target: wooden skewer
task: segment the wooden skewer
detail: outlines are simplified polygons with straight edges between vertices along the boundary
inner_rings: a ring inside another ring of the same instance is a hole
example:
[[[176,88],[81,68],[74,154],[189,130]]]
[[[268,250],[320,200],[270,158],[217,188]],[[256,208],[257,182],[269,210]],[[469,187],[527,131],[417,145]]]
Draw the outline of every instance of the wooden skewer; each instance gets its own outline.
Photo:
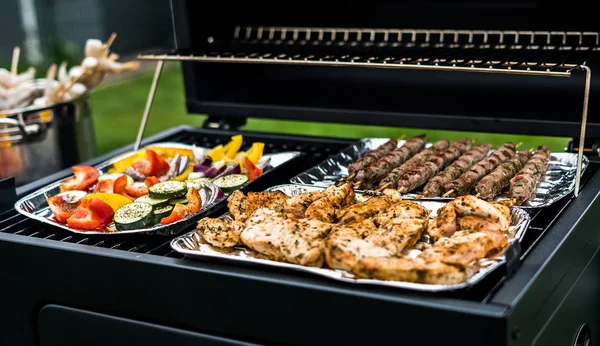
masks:
[[[480,198],[480,194],[478,192],[475,196],[476,198]]]
[[[13,53],[11,67],[11,74],[13,75],[17,75],[18,71],[18,65],[20,54],[20,47],[16,46],[15,48],[14,46]]]
[[[387,183],[379,187],[375,190],[373,191],[377,193],[378,192],[382,191],[388,187],[390,184],[391,186],[391,182]]]
[[[113,32],[107,41],[107,44],[106,42],[105,47],[107,50],[108,51],[115,40],[117,35],[115,32]]]
[[[430,192],[426,191],[422,193],[416,196],[415,195],[415,200],[421,199],[421,198],[425,196]]]
[[[477,142],[477,139],[472,139],[471,142],[473,144]]]
[[[442,195],[440,196],[442,197],[446,197],[455,191],[453,190],[455,189],[452,189],[446,192]]]
[[[52,64],[49,68],[47,72],[46,79],[46,88],[43,95],[48,96],[51,90],[52,83],[53,82],[56,74],[57,69],[57,65],[56,64]]]
[[[520,142],[516,144],[515,147],[515,148],[519,148],[523,143],[524,142]]]
[[[65,89],[59,92],[58,98],[62,101],[62,97],[81,79],[84,75],[84,71],[82,71],[82,73],[74,79],[72,81],[70,85]]]
[[[402,134],[398,139],[399,140],[401,140],[405,138],[406,136],[406,134]]]

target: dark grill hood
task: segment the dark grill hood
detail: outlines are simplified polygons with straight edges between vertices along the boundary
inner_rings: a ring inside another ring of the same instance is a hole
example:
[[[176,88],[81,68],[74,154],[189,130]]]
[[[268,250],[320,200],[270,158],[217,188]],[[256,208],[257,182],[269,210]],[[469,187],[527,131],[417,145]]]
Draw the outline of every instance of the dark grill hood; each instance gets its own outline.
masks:
[[[574,71],[571,78],[555,78],[551,77],[368,68],[226,63],[183,63],[188,111],[224,117],[256,117],[444,129],[578,137],[583,95],[584,73]],[[597,46],[597,36],[584,36],[581,43],[577,35],[570,35],[563,40],[556,30],[575,32],[597,32],[600,27],[587,11],[570,12],[546,2],[428,2],[419,4],[407,1],[343,2],[320,2],[310,1],[288,7],[274,2],[253,2],[235,6],[193,1],[173,0],[177,48],[179,54],[217,53],[228,50],[235,31],[251,26],[255,35],[258,27],[316,28],[405,29],[505,30],[504,44],[515,44],[514,30],[522,31],[516,44],[529,45]],[[531,49],[525,53],[513,52],[506,53],[509,58],[540,62],[558,62],[562,59],[594,67],[594,52],[559,53]],[[600,137],[600,112],[591,101],[589,110],[588,137]],[[360,43],[351,51],[373,56],[381,52],[372,46],[361,47]],[[595,99],[600,90],[593,72],[591,99]],[[302,49],[320,52],[324,46],[309,43]],[[488,38],[491,44],[498,43],[498,35],[491,34]],[[482,35],[474,34],[473,43],[481,43]],[[416,33],[416,42],[422,42],[425,34]],[[285,45],[274,46],[276,51],[287,51]],[[463,33],[458,41],[465,44],[468,36]],[[429,54],[426,49],[414,54]],[[326,30],[323,42],[329,41]],[[544,34],[552,33],[548,42]],[[318,39],[316,30],[311,38]],[[404,34],[405,43],[411,36]],[[431,41],[440,40],[433,34]],[[266,28],[263,39],[269,35]]]

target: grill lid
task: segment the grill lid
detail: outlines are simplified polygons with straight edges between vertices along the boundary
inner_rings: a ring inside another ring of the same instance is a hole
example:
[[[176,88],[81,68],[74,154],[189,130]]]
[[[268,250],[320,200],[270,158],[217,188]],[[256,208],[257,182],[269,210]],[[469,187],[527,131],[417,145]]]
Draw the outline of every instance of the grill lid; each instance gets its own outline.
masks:
[[[141,58],[184,60],[183,67],[188,111],[222,117],[257,117],[475,131],[549,135],[571,137],[579,137],[585,74],[578,72],[580,65],[593,66],[599,50],[598,29],[581,26],[594,23],[578,10],[578,17],[565,15],[543,3],[504,2],[497,5],[484,6],[475,1],[460,4],[437,1],[422,5],[399,1],[379,1],[359,4],[338,2],[327,5],[311,1],[284,9],[280,5],[261,2],[234,6],[183,0],[172,0],[177,49],[168,55],[148,54]],[[591,102],[587,135],[600,138],[600,116]],[[433,28],[428,30],[400,29],[404,27]],[[592,86],[592,101],[600,91]],[[477,73],[453,73],[444,71],[481,72]],[[535,31],[541,28],[563,31]],[[518,27],[522,31],[506,31]]]

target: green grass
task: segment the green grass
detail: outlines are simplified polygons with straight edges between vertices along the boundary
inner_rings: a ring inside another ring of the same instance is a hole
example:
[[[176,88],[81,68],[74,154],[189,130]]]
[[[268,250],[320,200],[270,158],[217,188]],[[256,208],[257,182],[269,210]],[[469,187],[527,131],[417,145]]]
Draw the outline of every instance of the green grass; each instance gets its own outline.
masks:
[[[92,104],[97,134],[98,153],[104,153],[134,141],[141,118],[152,79],[152,72],[135,79],[97,89],[92,95]],[[403,134],[407,136],[427,133],[430,142],[442,138],[459,139],[465,136],[464,132],[407,128],[338,124],[334,124],[256,119],[250,119],[243,130],[340,137],[397,137]],[[144,136],[148,136],[177,125],[186,124],[199,127],[205,118],[204,116],[188,115],[185,108],[185,99],[181,72],[178,65],[166,65],[162,75]],[[507,141],[515,143],[522,142],[521,148],[527,149],[542,144],[548,145],[552,151],[563,151],[569,140],[565,138],[545,137],[518,135],[504,135],[484,133],[470,133],[466,135],[479,141],[486,141],[498,146]]]

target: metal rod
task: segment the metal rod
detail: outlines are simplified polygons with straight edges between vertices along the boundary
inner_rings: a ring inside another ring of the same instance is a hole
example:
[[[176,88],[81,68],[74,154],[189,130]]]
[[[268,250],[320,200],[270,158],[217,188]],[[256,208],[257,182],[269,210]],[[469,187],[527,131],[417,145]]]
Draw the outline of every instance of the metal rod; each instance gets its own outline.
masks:
[[[158,84],[162,70],[165,60],[158,60],[149,94],[147,100],[145,108],[140,125],[138,132],[136,141],[134,145],[134,150],[139,150],[145,128],[146,127],[152,105],[155,95]]]
[[[385,68],[391,68],[415,70],[457,71],[460,72],[474,72],[504,74],[523,75],[549,76],[556,77],[570,77],[571,73],[568,69],[576,66],[564,65],[565,71],[560,72],[549,70],[538,70],[499,68],[468,67],[416,64],[382,63],[349,62],[339,61],[299,60],[288,59],[290,60],[262,58],[209,57],[197,56],[182,56],[178,55],[174,56],[166,55],[139,55],[138,60],[195,61],[225,63],[250,63],[267,64],[290,65],[334,66]]]
[[[589,99],[591,79],[591,70],[589,66],[583,65],[582,68],[586,73],[585,78],[584,96],[583,105],[581,125],[580,139],[579,144],[579,148],[584,148],[584,144],[586,128],[587,124],[587,115],[588,111]],[[576,175],[575,187],[574,194],[576,198],[579,194],[580,184],[582,163],[584,150],[578,150],[578,157]]]

